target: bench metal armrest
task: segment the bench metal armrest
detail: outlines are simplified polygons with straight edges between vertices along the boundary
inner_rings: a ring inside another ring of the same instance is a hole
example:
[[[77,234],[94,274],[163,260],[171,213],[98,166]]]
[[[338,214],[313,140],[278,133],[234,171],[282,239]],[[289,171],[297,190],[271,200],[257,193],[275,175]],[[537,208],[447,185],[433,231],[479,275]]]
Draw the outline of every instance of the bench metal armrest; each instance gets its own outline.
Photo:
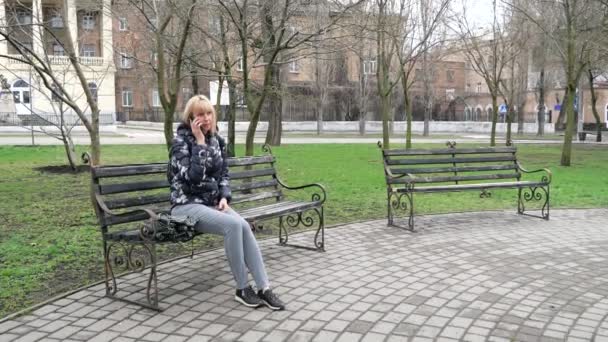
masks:
[[[321,190],[321,194],[317,193],[313,193],[312,197],[312,201],[315,202],[320,202],[320,204],[324,203],[326,199],[326,191],[325,187],[321,184],[317,183],[313,183],[299,186],[294,186],[296,187],[286,185],[277,175],[276,179],[279,184],[284,188],[290,190],[297,190],[312,187],[317,187]]]
[[[542,181],[547,183],[548,184],[551,182],[552,178],[552,173],[549,169],[545,168],[538,169],[534,170],[528,170],[522,167],[522,166],[518,161],[517,164],[518,169],[524,173],[531,173],[544,172],[547,174],[542,177]]]
[[[416,176],[410,173],[406,173],[398,175],[394,175],[390,170],[390,169],[385,167],[386,174],[387,178],[387,180],[392,179],[398,179],[406,176],[412,179],[411,180],[411,181],[404,183],[407,188],[413,188],[417,178]]]
[[[149,209],[141,208],[143,209],[138,209],[131,211],[121,213],[117,213],[109,209],[99,194],[95,194],[95,199],[99,207],[103,212],[105,215],[114,216],[123,216],[129,214],[137,213],[140,212],[144,212],[148,214],[149,218],[153,218],[157,219],[158,215],[153,211]]]

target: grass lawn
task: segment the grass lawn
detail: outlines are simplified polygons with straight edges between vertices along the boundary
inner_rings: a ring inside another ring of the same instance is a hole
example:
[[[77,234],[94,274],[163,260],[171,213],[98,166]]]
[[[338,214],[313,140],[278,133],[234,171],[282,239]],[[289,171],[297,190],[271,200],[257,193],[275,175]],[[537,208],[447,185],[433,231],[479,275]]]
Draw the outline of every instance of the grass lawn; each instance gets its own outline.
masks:
[[[101,239],[89,197],[89,174],[85,172],[77,174],[59,174],[40,171],[40,167],[65,165],[62,147],[58,146],[32,147],[0,147],[0,317],[57,294],[102,279],[102,262]],[[380,152],[374,144],[287,145],[273,149],[280,175],[290,185],[315,182],[323,183],[329,192],[325,212],[327,225],[360,220],[383,218],[386,212],[385,189]],[[552,208],[608,207],[608,146],[574,145],[573,166],[559,167],[560,146],[520,145],[520,159],[524,167],[531,169],[548,166],[553,172],[551,195]],[[491,199],[480,199],[477,192],[420,195],[415,198],[417,214],[496,209],[508,209],[516,213],[516,190],[493,191]],[[108,164],[162,161],[168,157],[163,145],[103,146],[103,161]],[[213,240],[209,240],[201,245],[214,245]],[[239,146],[238,154],[242,156],[243,146]],[[327,241],[327,247],[331,248],[332,241]]]

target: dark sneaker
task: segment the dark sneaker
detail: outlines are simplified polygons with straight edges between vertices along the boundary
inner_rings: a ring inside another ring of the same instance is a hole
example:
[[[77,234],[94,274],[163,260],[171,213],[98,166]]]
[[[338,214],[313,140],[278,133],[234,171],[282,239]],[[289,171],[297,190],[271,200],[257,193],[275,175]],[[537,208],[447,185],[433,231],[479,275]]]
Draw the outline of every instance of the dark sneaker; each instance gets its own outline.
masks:
[[[262,305],[263,303],[252,288],[253,287],[249,286],[244,289],[240,290],[237,289],[234,299],[238,302],[248,307],[256,308]]]
[[[278,298],[276,294],[273,293],[271,289],[269,289],[265,291],[259,290],[258,292],[258,296],[262,302],[262,303],[268,307],[273,310],[284,310],[285,308],[285,304]]]

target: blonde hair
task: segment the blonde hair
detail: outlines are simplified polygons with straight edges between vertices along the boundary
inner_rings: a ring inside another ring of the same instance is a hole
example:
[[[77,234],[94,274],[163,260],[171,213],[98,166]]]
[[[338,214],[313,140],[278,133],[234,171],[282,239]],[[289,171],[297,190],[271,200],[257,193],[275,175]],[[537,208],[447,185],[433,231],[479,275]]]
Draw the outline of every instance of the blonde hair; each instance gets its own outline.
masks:
[[[210,131],[214,134],[216,133],[217,115],[214,107],[206,96],[202,95],[195,95],[189,99],[185,106],[184,111],[182,115],[182,120],[185,124],[189,126],[190,122],[193,118],[193,111],[198,108],[204,111],[211,111],[213,114],[213,120]]]

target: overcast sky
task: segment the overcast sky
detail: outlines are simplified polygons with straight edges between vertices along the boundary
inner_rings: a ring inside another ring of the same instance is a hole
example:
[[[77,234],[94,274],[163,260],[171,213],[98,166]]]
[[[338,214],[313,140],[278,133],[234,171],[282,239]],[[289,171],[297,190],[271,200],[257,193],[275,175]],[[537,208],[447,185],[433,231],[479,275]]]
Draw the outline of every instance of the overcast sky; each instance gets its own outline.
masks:
[[[454,2],[455,10],[462,11],[462,2],[466,3],[468,21],[472,24],[474,23],[480,26],[484,26],[488,25],[492,23],[492,0],[458,0]],[[500,7],[500,1],[498,1],[498,7]]]

